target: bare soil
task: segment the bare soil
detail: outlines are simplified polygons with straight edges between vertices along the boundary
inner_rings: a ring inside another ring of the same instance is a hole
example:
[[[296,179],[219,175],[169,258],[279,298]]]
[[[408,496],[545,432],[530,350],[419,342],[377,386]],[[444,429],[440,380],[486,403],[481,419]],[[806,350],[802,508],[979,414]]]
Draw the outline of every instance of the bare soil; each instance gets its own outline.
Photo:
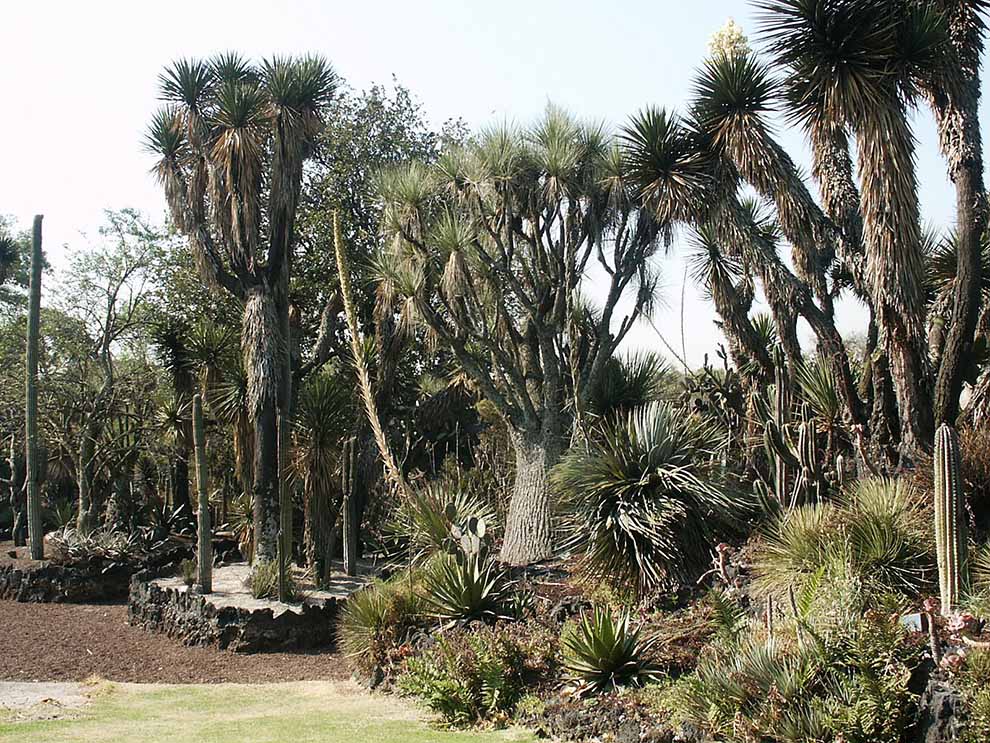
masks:
[[[146,683],[258,683],[344,679],[350,675],[345,660],[338,652],[322,651],[239,654],[208,647],[187,647],[165,636],[150,633],[127,624],[126,604],[38,604],[0,601],[0,681],[81,681],[95,676],[112,681]]]

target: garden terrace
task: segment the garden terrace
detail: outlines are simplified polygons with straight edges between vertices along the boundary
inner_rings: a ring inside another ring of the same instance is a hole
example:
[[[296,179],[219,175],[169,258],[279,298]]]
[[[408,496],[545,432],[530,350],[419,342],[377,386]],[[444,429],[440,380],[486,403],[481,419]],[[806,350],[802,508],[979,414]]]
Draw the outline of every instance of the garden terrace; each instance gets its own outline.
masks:
[[[318,590],[301,582],[299,601],[288,603],[253,597],[248,584],[252,570],[246,563],[218,566],[213,573],[213,593],[203,595],[189,588],[180,577],[157,578],[139,574],[131,581],[128,614],[130,623],[176,639],[187,645],[210,645],[239,652],[250,652],[327,647],[334,645],[334,621],[341,606],[350,595],[367,584],[376,572],[371,563],[361,562],[355,577],[335,572],[327,589]]]
[[[63,562],[49,559],[32,561],[26,547],[14,547],[11,542],[0,543],[0,599],[41,603],[81,603],[119,600],[127,596],[131,577],[137,570],[153,576],[172,571],[178,563],[192,554],[188,546],[177,544],[156,553],[143,562],[133,565],[121,562],[111,564],[97,559]]]

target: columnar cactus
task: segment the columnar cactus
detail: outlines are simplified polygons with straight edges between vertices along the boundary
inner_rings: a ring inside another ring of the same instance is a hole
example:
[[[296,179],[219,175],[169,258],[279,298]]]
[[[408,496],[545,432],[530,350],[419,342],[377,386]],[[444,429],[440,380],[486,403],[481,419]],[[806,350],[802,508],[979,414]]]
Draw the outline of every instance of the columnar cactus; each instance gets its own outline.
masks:
[[[42,215],[35,215],[33,225],[32,248],[29,289],[26,373],[26,483],[28,532],[31,558],[38,561],[44,558],[43,532],[39,480],[40,464],[38,460],[38,417],[37,413],[38,399],[37,376],[40,330],[40,300],[42,269]]]
[[[789,383],[782,351],[778,347],[774,355],[775,385],[774,416],[773,422],[776,429],[782,435],[789,418],[790,404]],[[787,460],[778,453],[774,458],[774,483],[777,500],[782,505],[786,505],[789,496],[788,487],[788,481],[789,469]]]
[[[967,537],[963,498],[958,438],[953,428],[943,423],[936,433],[934,467],[935,501],[935,528],[941,604],[941,611],[944,616],[950,616],[958,604],[959,597],[964,583],[963,573],[966,560]]]
[[[354,494],[356,460],[355,451],[356,438],[352,437],[344,442],[341,463],[342,514],[343,552],[344,573],[349,576],[357,575],[357,559],[358,527]]]
[[[212,592],[212,531],[209,500],[205,436],[201,396],[197,394],[193,398],[192,413],[194,448],[198,497],[198,549],[197,553],[198,569],[198,579],[200,590],[204,594]]]

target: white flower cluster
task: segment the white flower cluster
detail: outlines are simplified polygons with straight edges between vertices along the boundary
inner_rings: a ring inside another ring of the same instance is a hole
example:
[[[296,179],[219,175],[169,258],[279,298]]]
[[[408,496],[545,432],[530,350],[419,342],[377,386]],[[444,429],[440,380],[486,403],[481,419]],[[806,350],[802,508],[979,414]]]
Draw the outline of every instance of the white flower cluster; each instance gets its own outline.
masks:
[[[712,35],[709,41],[709,52],[712,57],[723,55],[730,57],[740,56],[749,54],[751,50],[747,37],[731,17],[724,26]]]

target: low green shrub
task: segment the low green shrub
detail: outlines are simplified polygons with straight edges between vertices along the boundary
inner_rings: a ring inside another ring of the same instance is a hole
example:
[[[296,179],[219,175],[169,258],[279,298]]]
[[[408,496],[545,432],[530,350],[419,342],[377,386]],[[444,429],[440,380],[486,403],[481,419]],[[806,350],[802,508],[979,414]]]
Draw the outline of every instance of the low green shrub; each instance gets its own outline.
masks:
[[[396,661],[401,660],[410,649],[408,644],[413,635],[423,624],[426,607],[420,593],[417,574],[405,572],[386,582],[379,581],[351,595],[345,603],[338,618],[337,633],[338,645],[357,669],[370,675],[378,668],[387,676]]]
[[[247,581],[249,590],[254,598],[261,599],[278,600],[279,594],[279,575],[278,564],[275,560],[256,563]],[[287,569],[285,577],[285,592],[288,600],[293,601],[300,597],[300,593],[291,569]]]
[[[512,585],[506,573],[493,559],[477,555],[456,555],[438,554],[423,571],[424,597],[432,614],[442,620],[464,621],[477,620],[493,622],[501,618],[509,618],[511,610]]]
[[[965,721],[961,739],[963,743],[984,743],[990,739],[990,651],[984,649],[972,652],[967,657],[965,664],[958,677],[958,682],[964,698],[968,715]]]
[[[440,552],[450,551],[453,542],[452,531],[454,527],[475,519],[485,522],[490,528],[495,519],[494,511],[479,497],[468,491],[450,489],[441,484],[430,484],[415,489],[401,503],[384,528],[386,538],[392,543],[392,550],[410,554],[414,562],[420,563]]]
[[[755,630],[734,643],[714,644],[703,654],[696,672],[677,681],[667,696],[668,711],[681,723],[689,723],[716,740],[774,743],[898,743],[913,719],[916,699],[908,687],[911,675],[922,659],[925,644],[921,636],[908,634],[895,616],[873,611],[845,627],[822,635],[806,625],[801,635],[781,629],[772,637]]]
[[[180,571],[184,584],[188,587],[192,587],[196,581],[197,577],[197,561],[190,559],[185,559],[180,562]]]
[[[398,682],[399,690],[421,700],[449,724],[460,726],[482,723],[501,725],[507,722],[529,686],[545,678],[548,670],[546,666],[541,667],[545,637],[537,642],[512,630],[520,625],[505,624],[495,627],[479,626],[445,633],[419,654],[408,658]]]
[[[647,659],[649,647],[640,641],[639,631],[632,628],[630,618],[627,613],[617,617],[607,608],[597,607],[589,613],[583,614],[577,622],[565,628],[561,640],[565,675],[580,695],[610,691],[621,686],[639,686],[658,677],[660,670]]]
[[[753,557],[754,586],[758,594],[784,598],[792,590],[800,590],[808,581],[845,582],[848,588],[867,597],[885,597],[892,592],[912,597],[931,586],[934,573],[934,547],[930,516],[920,495],[906,480],[875,478],[854,483],[838,503],[823,503],[804,505],[784,514],[767,530]]]
[[[710,566],[712,547],[735,531],[749,507],[745,498],[730,484],[719,459],[724,437],[715,425],[703,417],[689,415],[667,403],[651,403],[605,423],[586,448],[575,446],[552,472],[552,481],[558,493],[569,546],[580,556],[580,569],[591,582],[603,582],[641,595],[693,581]]]

